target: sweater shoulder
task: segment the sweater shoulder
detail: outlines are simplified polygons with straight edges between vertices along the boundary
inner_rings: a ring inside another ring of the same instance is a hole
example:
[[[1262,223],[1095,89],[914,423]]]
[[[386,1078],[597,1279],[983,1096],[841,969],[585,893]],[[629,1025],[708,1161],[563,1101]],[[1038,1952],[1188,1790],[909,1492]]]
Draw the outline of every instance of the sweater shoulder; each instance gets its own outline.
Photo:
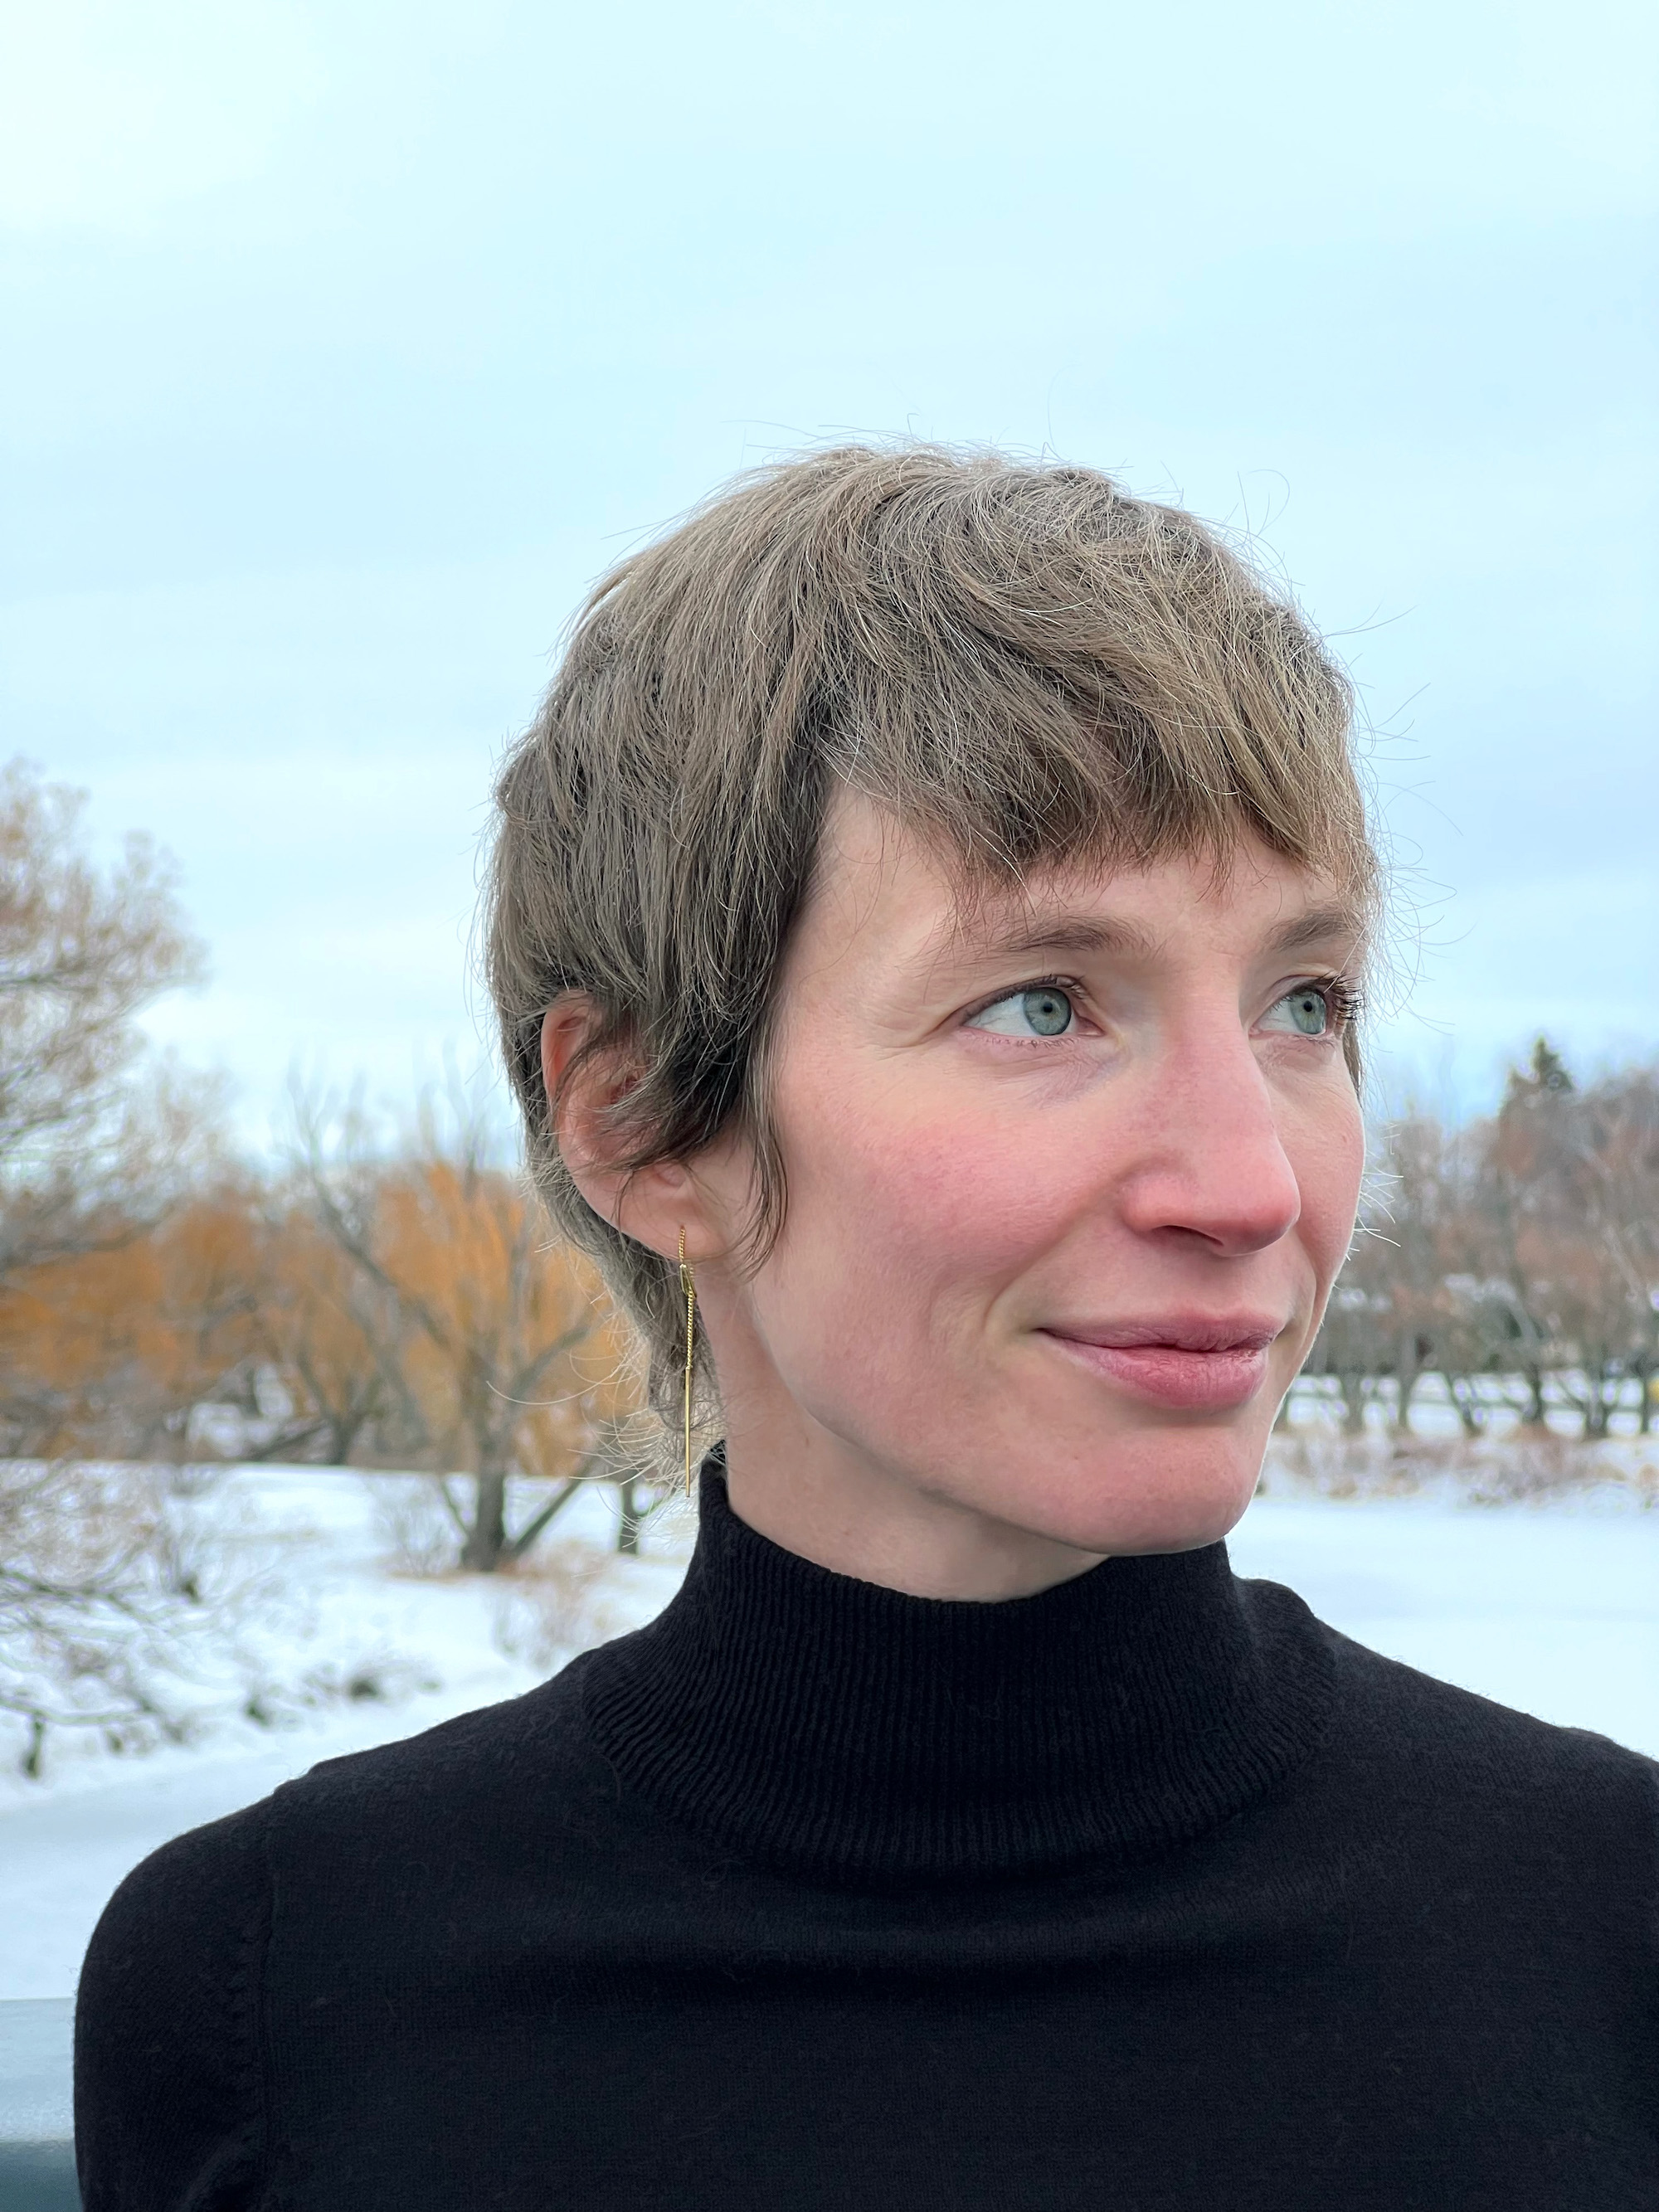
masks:
[[[591,1744],[586,1721],[584,1687],[594,1652],[574,1660],[556,1676],[522,1696],[466,1712],[418,1734],[320,1763],[279,1790],[272,1801],[273,1846],[280,1854],[288,1841],[340,1826],[356,1836],[381,1824],[399,1828],[416,1808],[423,1824],[453,1816],[475,1823],[485,1806],[497,1814],[532,1796],[543,1811],[610,1778]]]
[[[1510,1830],[1527,1828],[1569,1835],[1581,1850],[1600,1834],[1610,1847],[1645,1857],[1650,1869],[1659,1869],[1659,1761],[1593,1731],[1553,1723],[1427,1674],[1321,1625],[1334,1662],[1334,1739],[1403,1805],[1432,1801],[1451,1818],[1481,1813]]]
[[[76,2013],[75,2105],[76,2154],[86,2212],[153,2203],[191,2207],[232,2201],[257,2170],[262,2150],[263,2099],[258,2045],[259,1986],[269,1922],[269,1882],[265,1850],[268,1805],[260,1804],[168,1841],[129,1875],[112,1895],[94,1930],[80,1977]]]
[[[266,2117],[260,2042],[274,1893],[315,1897],[317,1881],[369,1869],[414,1839],[428,1849],[436,1831],[477,1841],[510,1834],[513,1807],[556,1828],[562,1811],[603,1784],[605,1771],[586,1748],[578,1662],[537,1691],[368,1752],[324,1762],[255,1805],[169,1841],[142,1863],[115,1891],[95,1929],[81,1977],[76,2024],[76,2125],[82,2192],[88,2212],[152,2203],[207,2209],[252,2200],[264,2160]]]

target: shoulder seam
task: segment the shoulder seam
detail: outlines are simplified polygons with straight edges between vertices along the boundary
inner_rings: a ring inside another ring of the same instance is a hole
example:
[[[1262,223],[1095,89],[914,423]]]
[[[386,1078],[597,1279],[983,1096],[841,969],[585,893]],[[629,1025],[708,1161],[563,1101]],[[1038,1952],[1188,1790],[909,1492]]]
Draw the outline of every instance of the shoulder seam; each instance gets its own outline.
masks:
[[[261,1875],[260,1891],[240,1930],[231,1980],[231,2010],[239,2082],[245,2115],[240,2132],[243,2164],[250,2182],[256,2182],[267,2165],[270,2145],[269,2078],[264,1994],[265,1966],[271,1924],[274,1878],[268,1844],[269,1814],[260,1823],[256,1848]]]

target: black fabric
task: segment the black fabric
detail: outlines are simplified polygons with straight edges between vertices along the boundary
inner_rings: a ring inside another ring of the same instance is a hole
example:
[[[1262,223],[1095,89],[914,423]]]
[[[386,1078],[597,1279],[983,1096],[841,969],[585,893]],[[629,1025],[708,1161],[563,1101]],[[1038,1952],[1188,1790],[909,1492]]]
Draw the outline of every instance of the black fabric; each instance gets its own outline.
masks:
[[[374,1753],[325,1765],[264,1803],[166,1846],[125,1882],[104,1915],[83,1972],[77,2027],[77,2130],[87,2212],[1617,2212],[1659,2206],[1659,1768],[1595,1736],[1551,1728],[1422,1677],[1323,1629],[1288,1591],[1232,1578],[1224,1549],[1107,1564],[1040,1597],[993,1607],[918,1601],[827,1573],[775,1547],[734,1518],[716,1469],[705,1475],[700,1544],[683,1592],[653,1626],[580,1659],[538,1692]]]

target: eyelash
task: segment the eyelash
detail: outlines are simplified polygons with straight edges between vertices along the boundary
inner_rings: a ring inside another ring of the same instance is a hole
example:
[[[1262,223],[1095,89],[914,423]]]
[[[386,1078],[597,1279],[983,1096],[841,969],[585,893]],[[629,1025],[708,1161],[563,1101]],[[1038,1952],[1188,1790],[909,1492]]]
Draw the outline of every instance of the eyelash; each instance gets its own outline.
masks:
[[[1293,984],[1282,996],[1293,995],[1297,991],[1316,990],[1324,994],[1329,1003],[1335,1029],[1339,1031],[1345,1030],[1358,1018],[1363,1009],[1363,994],[1359,987],[1341,975],[1330,974],[1304,978]]]
[[[1085,988],[1079,979],[1060,975],[1044,975],[1024,980],[995,993],[980,1003],[967,1009],[960,1018],[963,1022],[971,1022],[994,1007],[1025,994],[1047,989],[1058,990],[1074,1000],[1082,998]]]

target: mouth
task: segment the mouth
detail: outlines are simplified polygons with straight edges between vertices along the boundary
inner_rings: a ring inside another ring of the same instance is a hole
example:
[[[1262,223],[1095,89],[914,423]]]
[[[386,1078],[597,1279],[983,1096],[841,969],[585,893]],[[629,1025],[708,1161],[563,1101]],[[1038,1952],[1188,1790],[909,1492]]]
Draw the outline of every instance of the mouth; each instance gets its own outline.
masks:
[[[1259,1314],[1229,1316],[1182,1316],[1133,1323],[1049,1327],[1040,1331],[1077,1363],[1144,1402],[1172,1410],[1197,1412],[1235,1410],[1250,1401],[1267,1380],[1269,1347],[1287,1324]]]

